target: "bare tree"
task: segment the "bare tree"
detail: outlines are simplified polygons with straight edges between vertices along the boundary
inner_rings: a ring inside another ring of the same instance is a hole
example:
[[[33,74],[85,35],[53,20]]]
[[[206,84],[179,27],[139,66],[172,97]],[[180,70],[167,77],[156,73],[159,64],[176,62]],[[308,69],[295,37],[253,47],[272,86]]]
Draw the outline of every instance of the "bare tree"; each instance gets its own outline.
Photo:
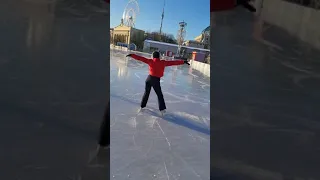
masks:
[[[154,31],[152,32],[149,31],[145,32],[145,39],[151,39],[155,41],[165,42],[168,43],[177,44],[177,42],[173,35],[172,34],[162,33],[160,35],[160,32]]]

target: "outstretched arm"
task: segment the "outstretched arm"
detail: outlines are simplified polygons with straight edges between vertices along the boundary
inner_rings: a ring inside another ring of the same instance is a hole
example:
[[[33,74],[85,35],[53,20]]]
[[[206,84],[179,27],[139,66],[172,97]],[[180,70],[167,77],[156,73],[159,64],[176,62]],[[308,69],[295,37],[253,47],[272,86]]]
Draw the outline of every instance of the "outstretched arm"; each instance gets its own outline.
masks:
[[[132,57],[132,58],[145,63],[148,64],[149,64],[150,59],[148,59],[144,57],[133,54],[130,54],[126,56]]]
[[[165,61],[165,66],[172,66],[177,65],[181,65],[185,63],[185,61],[181,60],[174,60],[172,61]]]

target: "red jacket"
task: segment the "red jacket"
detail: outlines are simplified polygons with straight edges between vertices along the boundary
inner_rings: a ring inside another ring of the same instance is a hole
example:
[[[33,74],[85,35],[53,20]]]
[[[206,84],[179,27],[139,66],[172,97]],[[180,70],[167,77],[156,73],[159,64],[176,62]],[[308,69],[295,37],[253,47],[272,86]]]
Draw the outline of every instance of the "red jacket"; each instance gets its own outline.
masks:
[[[149,65],[149,73],[152,77],[153,76],[161,78],[164,74],[164,70],[166,66],[169,66],[180,65],[184,64],[184,62],[183,60],[179,60],[169,61],[161,60],[158,58],[148,59],[144,57],[133,54],[130,56],[135,59],[145,63]]]

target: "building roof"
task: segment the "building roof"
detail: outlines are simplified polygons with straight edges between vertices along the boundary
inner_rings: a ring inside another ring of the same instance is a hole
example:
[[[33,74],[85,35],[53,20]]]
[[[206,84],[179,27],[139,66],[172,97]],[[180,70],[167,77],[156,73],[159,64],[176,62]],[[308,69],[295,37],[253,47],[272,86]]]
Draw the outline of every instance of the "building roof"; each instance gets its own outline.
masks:
[[[125,24],[121,24],[116,26],[112,28],[109,29],[116,30],[120,30],[118,29],[123,30],[127,30],[127,31],[131,30],[135,31],[139,31],[146,32],[143,30],[139,29],[129,26],[123,25]]]
[[[194,39],[195,41],[200,42],[202,38],[203,34],[201,34],[195,38]]]
[[[206,27],[202,32],[202,33],[209,32],[210,32],[210,26]]]
[[[145,42],[153,43],[155,44],[159,44],[171,46],[178,47],[178,45],[176,44],[174,44],[162,42],[150,40],[145,40]],[[180,46],[185,48],[197,50],[210,52],[210,50],[208,49],[199,48],[186,46]]]

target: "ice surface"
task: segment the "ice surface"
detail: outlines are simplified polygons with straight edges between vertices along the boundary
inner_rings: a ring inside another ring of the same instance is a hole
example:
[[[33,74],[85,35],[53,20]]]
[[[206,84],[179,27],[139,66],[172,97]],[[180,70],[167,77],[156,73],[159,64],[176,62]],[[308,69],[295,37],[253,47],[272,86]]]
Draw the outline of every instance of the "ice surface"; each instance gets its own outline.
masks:
[[[162,88],[167,107],[167,114],[162,118],[160,117],[157,102],[156,95],[152,89],[146,109],[142,113],[137,113],[144,90],[145,80],[148,74],[148,66],[133,59],[125,57],[126,52],[117,50],[111,50],[110,98],[111,106],[111,132],[110,173],[111,179],[135,179],[144,180],[159,179],[186,180],[209,179],[210,171],[210,78],[202,76],[199,72],[190,70],[186,65],[178,67],[170,67],[166,68],[165,75],[161,81]]]

